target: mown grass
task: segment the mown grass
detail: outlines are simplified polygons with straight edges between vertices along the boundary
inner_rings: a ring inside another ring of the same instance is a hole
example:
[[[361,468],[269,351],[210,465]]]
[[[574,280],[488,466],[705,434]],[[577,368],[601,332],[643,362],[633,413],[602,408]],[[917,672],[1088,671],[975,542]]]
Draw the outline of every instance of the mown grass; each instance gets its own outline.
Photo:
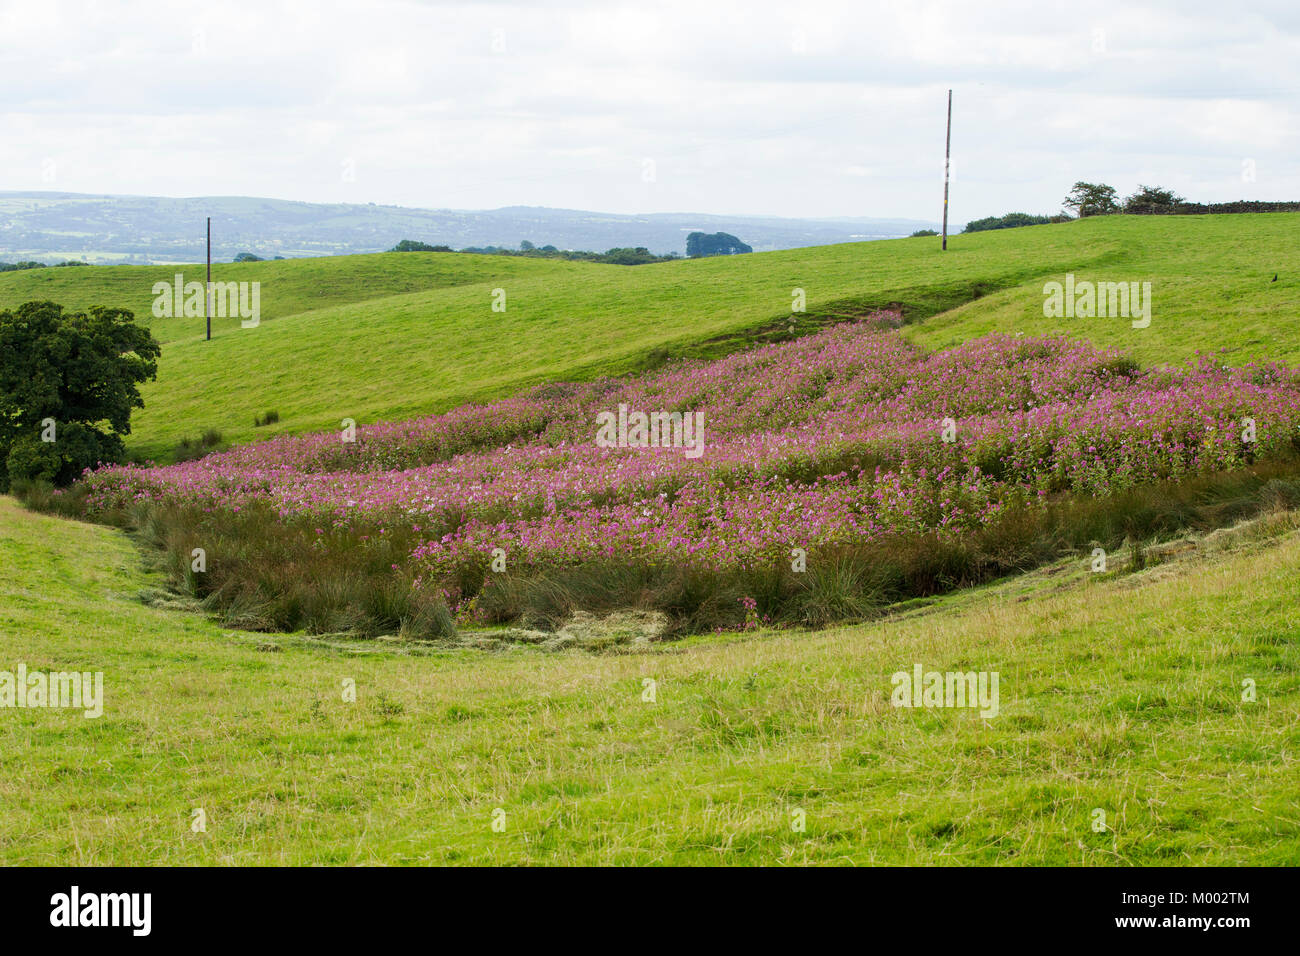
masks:
[[[1300,548],[1294,520],[1273,519],[1254,545],[1123,575],[1081,575],[1082,561],[956,597],[897,620],[812,634],[723,635],[623,654],[458,651],[409,644],[231,632],[192,614],[143,605],[137,595],[150,586],[126,537],[109,529],[36,515],[0,498],[0,623],[7,668],[103,670],[106,714],[94,721],[64,710],[0,710],[0,798],[5,808],[0,857],[7,864],[492,863],[804,863],[1295,864],[1299,861],[1300,628],[1293,595]],[[918,663],[935,670],[997,670],[1002,712],[988,721],[967,710],[899,710],[889,707],[890,675]],[[190,831],[195,808],[206,812],[207,832]],[[356,681],[356,703],[342,701],[343,680]],[[1256,681],[1257,702],[1241,701],[1246,678]],[[1107,831],[1092,830],[1094,808],[1106,811]],[[504,832],[491,828],[497,810],[504,812]]]

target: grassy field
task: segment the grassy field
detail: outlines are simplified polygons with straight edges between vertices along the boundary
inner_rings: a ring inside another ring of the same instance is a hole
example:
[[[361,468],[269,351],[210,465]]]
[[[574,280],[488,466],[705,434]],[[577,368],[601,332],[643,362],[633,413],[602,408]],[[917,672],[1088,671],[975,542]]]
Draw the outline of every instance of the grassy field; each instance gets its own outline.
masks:
[[[1121,319],[1044,319],[1042,281],[1063,278],[1052,274],[1023,288],[1000,290],[917,327],[914,338],[928,347],[945,347],[991,331],[1024,332],[1045,327],[1124,349],[1147,365],[1179,362],[1198,351],[1226,351],[1231,364],[1252,358],[1270,358],[1300,365],[1300,252],[1295,241],[1300,232],[1300,214],[1176,217],[1114,216],[1066,224],[1066,228],[1103,233],[1117,245],[1112,257],[1072,268],[1078,279],[1151,282],[1154,302],[1151,327],[1136,330]],[[1029,234],[1052,227],[1029,227]],[[969,243],[978,235],[958,239]]]
[[[63,710],[0,710],[0,860],[6,864],[389,863],[808,863],[1294,864],[1300,861],[1300,629],[1294,597],[1300,542],[1294,516],[1277,516],[1246,532],[1189,543],[1144,572],[1088,575],[1072,563],[971,592],[883,623],[816,633],[719,635],[622,655],[516,649],[497,653],[226,631],[191,613],[140,602],[152,586],[131,543],[117,531],[30,514],[0,498],[0,626],[8,669],[103,671],[106,712],[96,720]],[[903,710],[890,707],[890,674],[917,664],[936,670],[998,670],[1001,713],[984,721],[969,710]],[[1256,682],[1257,701],[1241,701],[1246,678]],[[342,700],[343,681],[355,680],[356,702]],[[206,832],[192,832],[195,809],[205,812]],[[1093,831],[1094,810],[1104,810],[1107,829]]]
[[[1192,217],[1111,217],[954,237],[945,255],[931,239],[894,240],[631,267],[454,254],[393,254],[215,266],[214,280],[263,282],[263,323],[243,330],[233,318],[217,324],[212,343],[201,340],[201,320],[161,320],[156,332],[165,343],[158,381],[145,389],[147,407],[136,414],[130,446],[135,454],[166,461],[179,441],[215,427],[230,441],[246,441],[282,432],[335,428],[344,417],[363,422],[413,416],[511,392],[540,381],[584,378],[643,366],[666,353],[711,354],[741,345],[754,329],[786,324],[795,288],[804,289],[809,312],[795,319],[796,332],[834,317],[902,303],[915,341],[940,347],[996,329],[1034,334],[1062,331],[1126,349],[1146,364],[1183,361],[1198,350],[1228,349],[1230,362],[1263,357],[1300,361],[1300,251],[1295,244],[1300,214]],[[100,302],[131,307],[147,317],[153,281],[171,278],[173,266],[40,270],[0,275],[0,308],[41,296],[75,307]],[[1126,319],[1045,319],[1042,284],[1068,272],[1097,281],[1151,281],[1154,301],[1152,326],[1134,330]],[[253,418],[268,409],[280,413],[279,425],[254,430]],[[496,287],[506,291],[506,312],[491,311]]]
[[[166,590],[122,532],[28,512],[0,497],[0,669],[103,671],[104,716],[54,709],[0,709],[0,864],[483,863],[1300,864],[1300,603],[1300,516],[1278,511],[1239,528],[1113,556],[1109,574],[1090,574],[1078,559],[904,609],[885,621],[818,632],[717,634],[596,653],[505,644],[491,651],[396,640],[240,632],[221,627]],[[214,279],[263,282],[263,323],[255,330],[220,321],[209,344],[193,321],[157,321],[164,356],[131,440],[134,452],[166,458],[180,439],[217,427],[229,441],[419,414],[541,382],[637,369],[671,354],[716,355],[787,323],[794,287],[808,295],[796,329],[901,304],[912,340],[938,348],[995,330],[1033,334],[1062,331],[1126,349],[1146,363],[1178,362],[1201,350],[1227,348],[1228,362],[1264,357],[1300,363],[1300,254],[1293,246],[1300,215],[1109,218],[954,237],[946,255],[924,238],[632,267],[495,257],[411,253],[217,266]],[[148,322],[152,285],[175,267],[48,269],[0,275],[0,308],[44,297],[72,306],[127,305]],[[1152,326],[1134,330],[1125,319],[1044,320],[1042,283],[1070,271],[1081,279],[1153,282]],[[890,707],[892,673],[923,669],[999,672],[1000,713]],[[282,422],[254,430],[252,416],[272,408]],[[507,312],[492,312],[492,289],[506,289]]]

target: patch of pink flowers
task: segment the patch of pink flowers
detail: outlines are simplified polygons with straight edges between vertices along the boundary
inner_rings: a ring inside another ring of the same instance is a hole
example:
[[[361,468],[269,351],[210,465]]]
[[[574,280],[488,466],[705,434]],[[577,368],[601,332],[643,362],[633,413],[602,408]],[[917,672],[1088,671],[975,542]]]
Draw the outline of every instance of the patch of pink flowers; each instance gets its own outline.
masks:
[[[265,502],[284,520],[308,522],[311,528],[363,530],[402,524],[423,536],[411,557],[426,582],[482,563],[493,548],[505,548],[514,568],[618,557],[740,566],[788,556],[791,549],[867,540],[898,531],[957,533],[984,523],[1014,502],[1033,501],[1063,490],[1102,496],[1135,484],[1230,468],[1295,447],[1300,429],[1300,377],[1295,370],[1260,363],[1230,370],[1207,358],[1180,368],[1139,371],[1120,354],[1062,338],[992,336],[930,355],[915,348],[894,330],[843,324],[818,334],[704,363],[685,363],[636,378],[545,386],[516,397],[412,421],[361,426],[350,444],[334,432],[276,439],[170,467],[106,467],[84,477],[91,510],[116,508],[135,502],[178,502],[220,512]],[[596,446],[597,415],[622,405],[642,411],[704,412],[705,451],[691,459],[679,448],[605,448]]]

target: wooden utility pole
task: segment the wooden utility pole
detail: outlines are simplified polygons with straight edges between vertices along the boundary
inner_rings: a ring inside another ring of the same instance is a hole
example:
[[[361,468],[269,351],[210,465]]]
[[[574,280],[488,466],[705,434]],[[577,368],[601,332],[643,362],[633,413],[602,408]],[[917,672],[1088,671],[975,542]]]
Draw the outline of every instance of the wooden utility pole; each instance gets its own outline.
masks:
[[[211,220],[208,216],[207,221],[207,268],[205,292],[206,339],[210,342],[211,336]],[[945,189],[945,208],[946,206],[946,187]]]
[[[947,130],[945,154],[945,170],[942,239],[942,250],[946,251],[947,245],[947,231],[949,200],[949,177],[951,138],[952,92],[951,88],[948,92],[947,125]]]

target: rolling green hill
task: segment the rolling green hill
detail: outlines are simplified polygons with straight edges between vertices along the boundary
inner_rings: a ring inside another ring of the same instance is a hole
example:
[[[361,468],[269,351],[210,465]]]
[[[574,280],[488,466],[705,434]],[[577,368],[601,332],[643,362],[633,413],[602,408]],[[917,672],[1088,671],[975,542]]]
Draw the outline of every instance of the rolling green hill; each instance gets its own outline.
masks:
[[[261,317],[264,322],[322,307],[360,302],[403,293],[536,275],[562,275],[573,264],[515,257],[463,254],[376,254],[242,263],[213,263],[213,282],[261,282]],[[90,268],[50,268],[0,273],[0,308],[10,308],[25,301],[49,299],[71,310],[96,305],[110,305],[130,309],[141,323],[150,326],[160,342],[204,341],[204,319],[153,318],[154,283],[173,283],[175,274],[182,273],[185,282],[205,280],[205,264],[181,266],[102,266]],[[213,319],[214,336],[241,329],[237,318]]]
[[[1195,217],[1110,217],[953,237],[945,254],[932,239],[904,239],[630,267],[456,254],[390,254],[219,266],[214,280],[262,282],[263,323],[244,330],[234,318],[216,323],[213,342],[202,341],[202,320],[161,320],[156,333],[165,344],[158,381],[144,389],[147,407],[136,414],[130,448],[138,455],[165,459],[180,439],[216,427],[228,441],[247,441],[281,432],[334,428],[345,416],[361,422],[413,416],[549,380],[583,378],[639,367],[656,354],[725,351],[759,328],[785,325],[795,288],[806,291],[808,314],[795,317],[796,334],[830,318],[902,303],[914,340],[936,348],[995,330],[1029,334],[1064,332],[1125,349],[1146,364],[1180,362],[1199,350],[1228,349],[1228,362],[1263,357],[1300,362],[1300,213]],[[172,266],[42,270],[0,275],[0,308],[41,296],[75,307],[97,302],[127,306],[148,317],[153,282],[172,277]],[[1042,285],[1069,272],[1084,280],[1152,282],[1153,314],[1150,328],[1135,329],[1123,318],[1044,319]],[[272,408],[280,414],[280,425],[254,431],[253,416]],[[506,290],[506,312],[492,311],[495,288]]]

